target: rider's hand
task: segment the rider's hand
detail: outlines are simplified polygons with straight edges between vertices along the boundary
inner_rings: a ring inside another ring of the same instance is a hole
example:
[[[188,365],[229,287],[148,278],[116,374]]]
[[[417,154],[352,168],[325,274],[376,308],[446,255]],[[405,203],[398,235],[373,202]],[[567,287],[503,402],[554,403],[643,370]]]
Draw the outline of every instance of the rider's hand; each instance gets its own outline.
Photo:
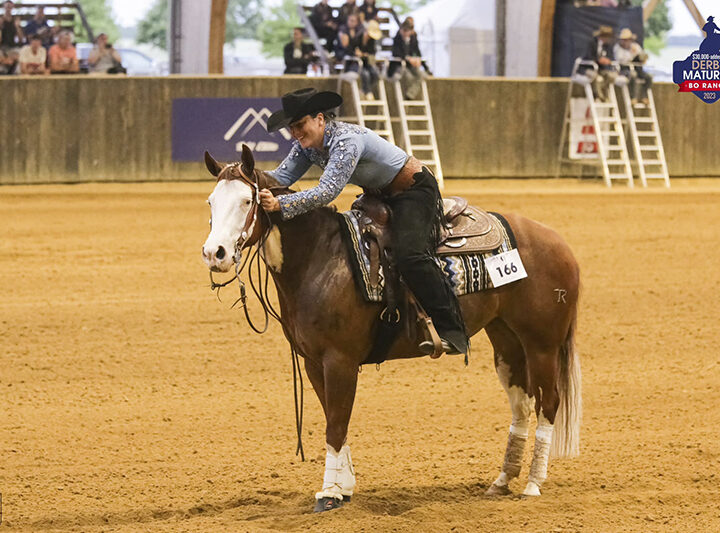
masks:
[[[264,210],[267,212],[280,211],[280,206],[279,201],[274,196],[268,189],[261,189],[259,195],[260,193],[260,202]]]

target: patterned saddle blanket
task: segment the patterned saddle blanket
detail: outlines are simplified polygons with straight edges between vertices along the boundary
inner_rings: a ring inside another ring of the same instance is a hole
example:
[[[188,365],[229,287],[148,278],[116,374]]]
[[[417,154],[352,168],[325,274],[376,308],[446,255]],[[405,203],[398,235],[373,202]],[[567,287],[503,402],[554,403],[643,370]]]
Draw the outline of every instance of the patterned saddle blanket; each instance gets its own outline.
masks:
[[[504,217],[497,213],[486,213],[499,236],[495,237],[497,246],[489,250],[480,252],[462,252],[465,246],[455,249],[446,247],[448,240],[438,250],[439,255],[434,259],[448,279],[456,295],[460,296],[493,288],[493,284],[485,265],[484,259],[517,248],[515,237],[510,226]],[[370,244],[363,234],[362,228],[366,214],[362,211],[354,209],[339,214],[341,233],[349,253],[354,277],[366,301],[371,302],[382,302],[385,283],[385,278],[380,265],[378,275],[371,275]],[[463,239],[462,232],[458,232],[451,237],[451,245],[453,238]],[[469,208],[469,213],[475,213],[476,208]],[[373,283],[373,278],[377,278],[377,283]]]

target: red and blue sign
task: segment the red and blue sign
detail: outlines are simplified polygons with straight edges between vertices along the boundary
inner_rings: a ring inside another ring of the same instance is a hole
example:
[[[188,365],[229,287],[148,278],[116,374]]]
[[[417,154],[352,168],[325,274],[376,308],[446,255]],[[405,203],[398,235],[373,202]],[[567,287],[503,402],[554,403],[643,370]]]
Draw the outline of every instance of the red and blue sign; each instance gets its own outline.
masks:
[[[271,134],[266,131],[266,122],[272,112],[282,107],[281,100],[277,98],[175,98],[172,103],[172,161],[202,161],[206,149],[218,160],[229,161],[239,161],[242,144],[247,144],[253,151],[255,159],[266,161],[282,161],[291,149],[292,139],[286,129]]]
[[[698,50],[692,53],[689,57],[682,61],[675,61],[673,67],[673,81],[679,85],[679,92],[691,92],[706,103],[713,103],[720,99],[720,30],[714,22],[714,17],[709,16],[703,30],[706,34],[706,38],[701,43]]]

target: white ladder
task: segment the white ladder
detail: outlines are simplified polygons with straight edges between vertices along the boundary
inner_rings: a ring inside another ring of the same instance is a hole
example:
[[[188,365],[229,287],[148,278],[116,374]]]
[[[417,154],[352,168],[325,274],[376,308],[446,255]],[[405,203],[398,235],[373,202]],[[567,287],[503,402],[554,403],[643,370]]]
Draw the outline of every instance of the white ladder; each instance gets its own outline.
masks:
[[[424,165],[429,167],[433,170],[440,189],[444,187],[444,181],[430,103],[428,93],[426,81],[423,80],[421,86],[422,99],[416,100],[405,100],[400,81],[393,81],[399,111],[401,128],[403,136],[404,148],[408,155],[415,156]]]
[[[605,182],[608,187],[612,186],[613,180],[625,180],[630,188],[634,186],[632,170],[627,148],[626,140],[614,88],[612,85],[609,89],[609,102],[599,102],[594,99],[591,85],[587,84],[585,88],[586,98],[589,104],[593,120],[598,147],[598,152]]]
[[[344,82],[349,85],[352,94],[355,116],[346,116],[341,119],[351,122],[355,122],[364,127],[367,127],[393,144],[395,143],[386,91],[383,82],[378,82],[378,96],[377,100],[369,100],[364,98],[359,88],[359,78],[342,74],[338,80],[338,92],[341,93],[341,84]],[[372,124],[372,127],[367,124]]]
[[[643,187],[647,187],[647,179],[663,179],[665,187],[670,188],[669,175],[651,88],[647,90],[648,105],[640,103],[632,104],[628,86],[623,84],[622,91],[630,133],[633,143],[634,160],[638,168],[641,182]]]
[[[614,88],[610,86],[608,102],[597,101],[593,94],[592,86],[588,77],[583,75],[576,76],[580,65],[585,64],[596,70],[598,68],[591,62],[579,59],[575,63],[569,86],[558,157],[559,165],[557,175],[560,176],[563,163],[582,165],[599,165],[606,185],[610,188],[615,180],[624,180],[630,188],[634,187],[632,170],[627,148],[626,140]],[[585,118],[579,119],[573,118],[571,108],[573,97],[573,90],[576,85],[581,86],[590,111],[595,139],[597,143],[597,158],[591,159],[580,159],[574,160],[564,156],[566,148],[571,152],[570,139],[570,132],[573,122],[586,122]]]

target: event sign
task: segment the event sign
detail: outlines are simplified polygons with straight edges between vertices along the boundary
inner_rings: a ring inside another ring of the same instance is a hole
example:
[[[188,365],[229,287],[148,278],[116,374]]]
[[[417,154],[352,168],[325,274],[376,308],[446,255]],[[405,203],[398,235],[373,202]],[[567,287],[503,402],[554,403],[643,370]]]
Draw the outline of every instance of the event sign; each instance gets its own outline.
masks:
[[[205,149],[209,151],[216,159],[224,161],[237,161],[244,143],[251,148],[256,159],[267,161],[280,161],[290,152],[292,138],[285,129],[271,134],[266,131],[267,120],[273,111],[282,108],[281,100],[277,98],[175,98],[172,103],[172,160],[177,161],[202,161]]]
[[[720,95],[720,29],[714,24],[714,17],[709,16],[703,30],[706,35],[699,48],[683,61],[675,61],[673,65],[673,81],[679,85],[679,92],[691,92],[706,103],[713,103],[717,101]]]

